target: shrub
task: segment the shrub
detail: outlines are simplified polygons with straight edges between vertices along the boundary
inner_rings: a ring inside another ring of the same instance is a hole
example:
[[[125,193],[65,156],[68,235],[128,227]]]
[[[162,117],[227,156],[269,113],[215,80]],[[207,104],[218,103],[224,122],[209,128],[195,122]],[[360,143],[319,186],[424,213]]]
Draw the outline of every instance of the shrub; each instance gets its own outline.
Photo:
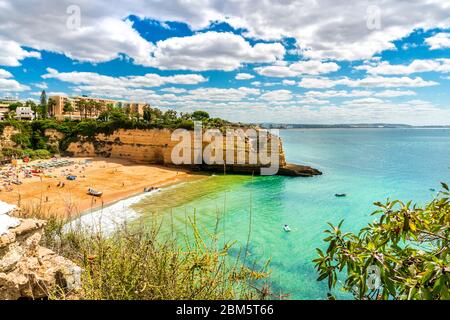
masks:
[[[341,229],[343,222],[336,226],[329,224],[330,228],[325,231],[328,237],[323,240],[329,245],[325,252],[317,248],[319,257],[314,260],[319,274],[318,280],[327,280],[330,289],[335,287],[338,282],[338,276],[346,273],[346,278],[344,284],[344,290],[352,292],[357,299],[450,299],[450,215],[449,188],[445,183],[442,190],[436,198],[422,208],[398,201],[390,201],[384,204],[380,203],[375,203],[380,209],[372,214],[380,215],[379,219],[361,230],[358,234],[350,233],[344,233]]]
[[[11,136],[11,140],[16,144],[23,147],[27,147],[31,146],[31,141],[30,136],[26,133],[17,133]]]
[[[267,295],[253,286],[253,282],[266,277],[266,265],[260,271],[248,268],[238,261],[230,263],[227,253],[232,246],[228,243],[217,249],[217,240],[211,238],[210,245],[200,237],[198,230],[193,224],[194,239],[183,244],[171,237],[165,238],[160,235],[159,227],[141,227],[131,230],[124,227],[108,238],[99,233],[86,232],[76,227],[72,230],[63,230],[64,222],[51,218],[46,226],[43,245],[72,260],[83,268],[82,281],[82,290],[77,294],[80,299],[143,299],[147,300],[172,299],[262,299]],[[59,289],[52,293],[53,298],[60,299],[66,297],[59,295]]]

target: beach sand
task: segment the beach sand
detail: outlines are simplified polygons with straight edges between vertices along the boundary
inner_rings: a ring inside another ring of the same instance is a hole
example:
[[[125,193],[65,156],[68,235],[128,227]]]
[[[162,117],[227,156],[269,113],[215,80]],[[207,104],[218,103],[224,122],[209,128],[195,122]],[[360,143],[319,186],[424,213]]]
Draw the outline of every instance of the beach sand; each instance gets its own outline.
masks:
[[[24,184],[18,185],[12,185],[12,191],[1,190],[0,195],[0,200],[12,204],[18,205],[24,213],[32,211],[37,212],[42,216],[47,217],[51,215],[61,218],[73,218],[88,210],[98,208],[114,202],[143,192],[145,187],[161,187],[171,185],[185,180],[191,175],[187,172],[182,170],[152,165],[145,165],[122,159],[88,158],[71,158],[76,164],[66,167],[54,169],[50,172],[45,172],[54,177],[45,176],[20,179]],[[98,198],[87,194],[88,187],[103,192],[103,196]],[[78,177],[74,182],[65,179],[69,173]],[[61,188],[57,186],[59,182],[64,182],[65,186]],[[84,160],[92,160],[85,165]]]

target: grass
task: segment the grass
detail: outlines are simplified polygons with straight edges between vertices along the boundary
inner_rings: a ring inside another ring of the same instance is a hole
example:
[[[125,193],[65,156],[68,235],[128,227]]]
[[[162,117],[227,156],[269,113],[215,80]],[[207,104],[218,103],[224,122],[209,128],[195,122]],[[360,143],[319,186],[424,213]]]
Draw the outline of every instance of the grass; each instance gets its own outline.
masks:
[[[45,214],[47,223],[42,241],[42,245],[73,261],[83,268],[82,279],[82,288],[76,292],[65,292],[59,288],[49,288],[49,297],[53,299],[67,299],[158,300],[203,299],[208,300],[225,299],[264,299],[270,296],[268,287],[259,285],[267,276],[267,264],[257,270],[255,266],[247,268],[240,257],[233,262],[227,254],[233,244],[228,242],[219,247],[217,235],[210,235],[205,239],[201,236],[194,219],[190,224],[193,236],[181,241],[172,234],[161,236],[160,225],[145,226],[129,229],[125,225],[110,236],[105,236],[100,232],[87,232],[78,227],[71,230],[64,228],[65,222]],[[26,212],[28,217],[43,214],[38,209]]]

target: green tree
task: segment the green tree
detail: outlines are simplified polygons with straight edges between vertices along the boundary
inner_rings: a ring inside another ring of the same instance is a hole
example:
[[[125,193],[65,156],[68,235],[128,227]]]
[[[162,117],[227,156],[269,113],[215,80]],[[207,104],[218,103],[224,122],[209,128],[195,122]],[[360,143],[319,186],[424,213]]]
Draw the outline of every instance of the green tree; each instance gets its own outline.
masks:
[[[87,106],[86,101],[82,99],[78,99],[76,102],[76,106],[80,115],[80,119],[85,118],[86,118],[86,112]]]
[[[18,101],[19,102],[15,102],[10,104],[9,105],[8,107],[10,111],[14,111],[14,112],[16,111],[18,107],[23,107],[23,103],[22,103]]]
[[[29,100],[25,102],[25,107],[29,107],[35,114],[37,118],[40,116],[40,107],[34,102],[30,100]]]
[[[192,113],[191,118],[195,121],[204,121],[210,118],[209,114],[206,111],[202,111],[200,110]]]
[[[54,109],[56,106],[56,101],[53,99],[49,98],[48,101],[47,106],[47,110],[48,108],[47,114],[53,116],[54,114]]]
[[[165,124],[170,124],[176,121],[177,119],[177,112],[173,110],[167,110],[163,115],[163,119]]]
[[[47,96],[45,90],[42,90],[40,98],[39,112],[37,113],[40,113],[40,117],[46,119],[48,116],[48,107]]]
[[[443,183],[443,190],[427,205],[420,207],[399,201],[389,201],[385,204],[375,203],[380,209],[372,214],[379,215],[379,219],[362,229],[358,234],[350,233],[345,233],[341,230],[343,221],[336,226],[329,224],[330,229],[324,231],[328,236],[323,240],[329,245],[325,252],[316,248],[319,257],[313,261],[319,273],[319,280],[327,280],[330,289],[336,287],[338,278],[346,274],[346,278],[343,284],[343,289],[353,293],[356,299],[450,299],[450,195],[448,186]]]
[[[152,118],[152,114],[151,113],[150,108],[149,106],[145,106],[143,109],[143,118],[146,122],[150,122]]]
[[[96,117],[98,117],[101,112],[105,109],[104,104],[105,103],[99,102],[94,102],[94,109]]]
[[[64,103],[63,110],[64,113],[68,113],[70,114],[70,118],[72,119],[72,115],[75,110],[72,103],[70,101],[66,100]]]

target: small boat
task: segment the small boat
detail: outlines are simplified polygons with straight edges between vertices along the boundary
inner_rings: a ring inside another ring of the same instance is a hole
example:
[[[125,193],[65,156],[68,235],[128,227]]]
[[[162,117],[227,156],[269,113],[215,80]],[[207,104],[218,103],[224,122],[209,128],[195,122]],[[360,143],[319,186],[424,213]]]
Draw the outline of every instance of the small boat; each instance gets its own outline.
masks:
[[[87,193],[90,195],[98,197],[101,197],[103,193],[103,192],[95,190],[91,188],[89,188]]]
[[[337,193],[336,192],[335,197],[346,197],[346,194],[344,193]]]
[[[291,232],[291,227],[290,229],[289,224],[288,226],[287,224],[283,226],[284,231],[287,232]]]

